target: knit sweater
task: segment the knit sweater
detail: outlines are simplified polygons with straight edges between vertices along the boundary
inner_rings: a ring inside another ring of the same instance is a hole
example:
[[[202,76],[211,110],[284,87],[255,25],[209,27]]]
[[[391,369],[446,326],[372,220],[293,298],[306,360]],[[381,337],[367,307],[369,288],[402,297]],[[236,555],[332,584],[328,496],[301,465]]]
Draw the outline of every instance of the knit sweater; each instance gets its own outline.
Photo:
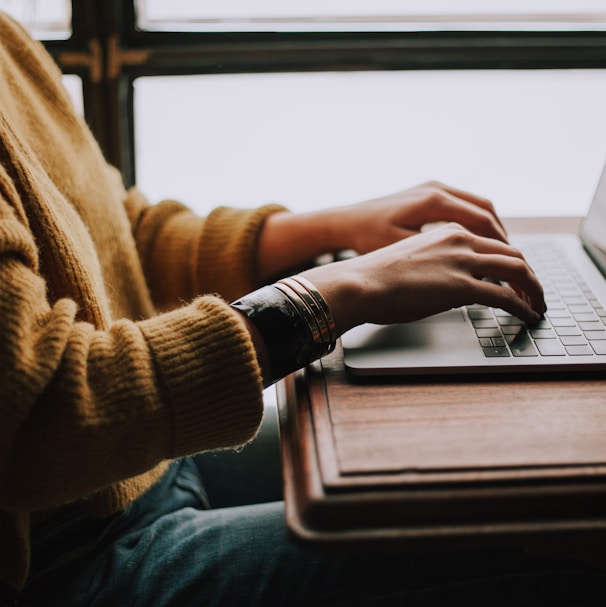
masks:
[[[137,189],[125,191],[117,171],[108,165],[82,119],[75,113],[61,84],[61,74],[41,45],[10,19],[0,13],[0,581],[17,588],[26,582],[29,564],[31,523],[78,499],[95,515],[105,516],[124,508],[159,479],[171,459],[206,450],[242,444],[254,437],[262,416],[262,381],[252,342],[240,317],[225,303],[257,286],[255,278],[255,246],[265,217],[282,208],[273,204],[255,210],[220,208],[201,219],[177,201],[163,201],[152,206]]]

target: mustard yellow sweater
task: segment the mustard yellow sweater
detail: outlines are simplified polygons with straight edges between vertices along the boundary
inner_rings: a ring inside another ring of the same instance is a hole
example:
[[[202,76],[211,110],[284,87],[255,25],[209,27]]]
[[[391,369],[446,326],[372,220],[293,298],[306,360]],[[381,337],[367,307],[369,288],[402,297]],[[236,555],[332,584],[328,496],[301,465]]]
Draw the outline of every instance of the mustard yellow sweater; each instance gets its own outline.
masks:
[[[152,207],[136,189],[126,192],[116,171],[107,165],[85,124],[73,110],[61,84],[59,71],[42,47],[9,18],[0,14],[0,581],[19,588],[26,582],[30,557],[29,540],[31,522],[74,500],[83,500],[92,513],[107,515],[125,507],[160,477],[170,459],[205,450],[241,444],[253,437],[262,418],[262,387],[260,373],[247,331],[226,302],[255,288],[255,245],[265,217],[282,207],[271,205],[255,210],[218,209],[202,220],[176,201],[164,201]]]

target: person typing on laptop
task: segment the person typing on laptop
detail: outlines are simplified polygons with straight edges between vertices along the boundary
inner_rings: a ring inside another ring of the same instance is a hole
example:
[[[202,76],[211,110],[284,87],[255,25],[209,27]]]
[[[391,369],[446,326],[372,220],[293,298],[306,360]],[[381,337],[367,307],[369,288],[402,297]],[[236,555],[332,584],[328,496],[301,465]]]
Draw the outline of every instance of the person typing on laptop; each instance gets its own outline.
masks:
[[[520,252],[508,244],[505,231],[490,202],[476,195],[433,182],[400,193],[350,206],[303,215],[276,213],[267,219],[259,241],[260,267],[267,267],[267,276],[278,274],[323,252],[352,249],[361,254],[350,259],[306,270],[298,275],[313,283],[326,301],[335,322],[335,334],[340,335],[356,325],[367,322],[381,324],[408,322],[467,304],[480,303],[505,310],[531,325],[537,323],[546,309],[541,286]],[[265,353],[272,336],[261,336],[253,327],[252,334],[266,378],[275,379]],[[446,224],[423,232],[425,225],[437,223]],[[256,294],[249,294],[246,301],[254,300]],[[297,242],[298,246],[289,246],[288,242]],[[265,290],[258,296],[264,298]]]
[[[137,189],[125,190],[116,171],[107,165],[84,122],[77,116],[61,86],[59,69],[19,25],[0,15],[0,163],[0,508],[0,602],[28,605],[290,605],[389,605],[415,598],[450,597],[450,604],[473,604],[475,594],[494,606],[505,596],[540,596],[542,604],[554,604],[563,596],[571,605],[581,590],[606,589],[603,576],[578,562],[534,560],[519,552],[413,555],[315,554],[298,547],[286,533],[282,502],[214,510],[209,506],[194,454],[244,445],[255,436],[263,414],[262,388],[332,350],[340,333],[362,322],[400,323],[475,301],[502,308],[532,324],[545,310],[541,286],[520,253],[512,247],[489,201],[435,182],[357,205],[298,215],[274,204],[251,210],[220,208],[202,219],[174,200],[151,205]],[[313,268],[317,255],[352,248],[359,257]],[[424,225],[438,222],[447,224],[423,233]],[[500,285],[481,280],[489,275],[507,284]]]

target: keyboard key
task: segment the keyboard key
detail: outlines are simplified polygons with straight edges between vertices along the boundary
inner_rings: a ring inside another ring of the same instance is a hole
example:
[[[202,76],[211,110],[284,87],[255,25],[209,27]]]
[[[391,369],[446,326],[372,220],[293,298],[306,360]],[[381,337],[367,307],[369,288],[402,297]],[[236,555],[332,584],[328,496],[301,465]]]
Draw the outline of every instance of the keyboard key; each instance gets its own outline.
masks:
[[[551,306],[547,306],[547,318],[551,319],[556,318],[570,318],[570,313],[563,305],[559,308],[555,308]]]
[[[468,309],[468,314],[470,319],[472,320],[489,319],[493,319],[493,314],[491,310],[486,308],[480,308],[476,309],[472,308],[473,309]]]
[[[594,353],[593,349],[588,345],[583,346],[582,344],[577,346],[567,346],[566,349],[567,353],[572,356],[582,356],[593,355]]]
[[[509,351],[508,351],[507,347],[493,347],[491,348],[483,348],[484,355],[487,357],[509,357],[510,355]]]
[[[604,330],[604,325],[600,322],[579,322],[579,328],[584,331],[597,331]]]
[[[585,297],[583,293],[576,287],[564,287],[557,289],[562,298],[566,301],[569,299],[575,300],[569,303],[577,303],[585,301]]]
[[[588,340],[593,341],[602,340],[606,340],[606,330],[602,330],[600,331],[586,331],[585,330],[584,335]]]
[[[599,323],[599,317],[594,313],[584,313],[578,314],[578,313],[574,315],[574,319],[579,322],[594,322],[598,321]]]
[[[513,335],[524,334],[527,332],[525,326],[521,325],[507,325],[501,327],[501,331],[502,331],[504,335]]]
[[[512,316],[500,316],[497,318],[499,325],[504,326],[520,326],[524,323],[516,317]]]
[[[557,327],[555,330],[558,335],[561,336],[580,335],[582,334],[579,328],[577,327]]]
[[[476,329],[476,335],[479,337],[493,338],[494,337],[501,337],[501,334],[498,328],[494,329],[489,328],[485,329],[479,328],[481,329]]]
[[[586,304],[586,300],[585,297],[581,296],[563,296],[562,299],[569,307],[578,305],[582,305]]]
[[[561,343],[566,346],[581,345],[586,345],[587,341],[584,336],[562,336],[560,339]]]
[[[574,320],[570,315],[565,317],[553,318],[551,320],[552,326],[557,327],[563,327],[576,326],[576,322]]]
[[[493,309],[494,315],[496,317],[503,317],[514,318],[510,313],[505,311],[505,310],[498,308],[500,309]]]
[[[541,355],[546,356],[564,356],[566,353],[561,343],[556,339],[537,339],[535,343]]]
[[[601,355],[606,355],[606,341],[593,341],[592,340],[591,345],[596,354]]]
[[[479,340],[480,345],[484,348],[485,347],[489,347],[487,348],[493,347],[492,339],[487,337],[480,337]]]
[[[532,341],[527,334],[523,334],[517,336],[511,341],[509,343],[512,354],[516,357],[521,357],[538,356],[538,353]]]
[[[472,324],[476,329],[487,328],[492,328],[497,329],[499,324],[493,319],[472,319]]]
[[[569,304],[568,309],[572,314],[581,313],[590,313],[594,310],[588,305],[570,305]]]
[[[551,329],[541,329],[532,328],[530,331],[531,336],[536,339],[544,338],[545,339],[551,339],[556,337],[555,332]]]

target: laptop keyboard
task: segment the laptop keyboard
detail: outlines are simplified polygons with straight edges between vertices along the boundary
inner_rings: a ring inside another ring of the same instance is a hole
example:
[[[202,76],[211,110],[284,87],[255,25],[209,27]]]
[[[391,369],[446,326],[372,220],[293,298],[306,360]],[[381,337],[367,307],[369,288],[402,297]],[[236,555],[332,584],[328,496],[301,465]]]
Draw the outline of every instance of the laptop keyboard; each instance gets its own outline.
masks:
[[[524,249],[525,256],[533,268],[544,288],[547,312],[537,325],[529,327],[517,318],[501,310],[478,305],[467,306],[467,313],[486,357],[590,356],[606,355],[606,311],[584,280],[580,278],[562,252],[552,245]]]

